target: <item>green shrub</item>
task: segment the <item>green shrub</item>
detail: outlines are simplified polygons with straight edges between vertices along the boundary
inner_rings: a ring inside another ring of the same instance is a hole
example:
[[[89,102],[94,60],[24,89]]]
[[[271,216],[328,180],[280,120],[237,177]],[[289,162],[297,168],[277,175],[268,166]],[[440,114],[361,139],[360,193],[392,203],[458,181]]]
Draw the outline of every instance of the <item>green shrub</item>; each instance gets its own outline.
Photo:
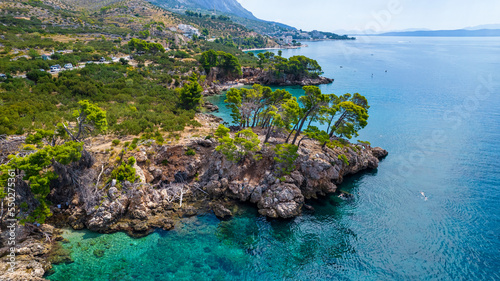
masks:
[[[343,161],[343,162],[346,166],[350,164],[349,163],[347,156],[343,154],[339,154],[341,155],[338,155],[338,159]]]
[[[359,143],[362,144],[369,146],[371,146],[371,143],[367,141],[364,141],[358,140]]]
[[[61,145],[45,147],[25,157],[20,157],[16,156],[12,158],[8,164],[0,165],[0,186],[7,186],[10,176],[9,170],[19,170],[24,172],[23,180],[28,181],[31,191],[38,202],[37,206],[33,212],[22,222],[35,222],[44,223],[47,217],[51,216],[49,202],[46,198],[50,193],[50,185],[51,181],[57,179],[58,176],[51,167],[55,161],[63,165],[68,165],[81,159],[81,153],[83,144],[78,142],[67,142]],[[4,189],[0,189],[0,199],[6,196]]]
[[[155,137],[155,141],[156,139],[157,144],[162,145],[165,140],[164,139],[160,132],[156,132]]]
[[[121,140],[116,139],[112,141],[112,145],[115,146],[119,145],[120,141]]]
[[[338,140],[331,141],[327,143],[327,147],[332,148],[330,149],[340,148],[344,148],[344,147],[349,145],[349,141],[348,143],[347,141],[342,139],[338,139]]]
[[[239,161],[248,155],[257,152],[259,148],[260,141],[257,134],[256,134],[249,128],[236,133],[234,140],[229,134],[229,129],[221,124],[216,131],[215,135],[220,144],[220,145],[216,147],[216,150],[220,152],[230,161],[235,162]],[[254,158],[255,160],[259,160],[259,156],[255,153]]]
[[[298,146],[290,144],[282,144],[276,146],[274,150],[277,155],[273,158],[278,164],[277,170],[279,173],[279,175],[287,175],[291,173],[295,168],[295,164],[294,166],[295,161],[298,157]]]
[[[26,74],[27,78],[35,82],[37,82],[40,80],[44,77],[52,78],[52,75],[49,73],[44,71],[38,70],[34,70],[30,72],[29,72]]]
[[[133,157],[129,157],[127,162],[128,164],[128,165],[132,166],[136,163],[136,159]]]
[[[138,178],[136,175],[136,171],[133,167],[136,161],[134,157],[130,157],[127,162],[127,163],[124,162],[113,170],[111,174],[112,179],[115,179],[121,182],[122,181],[128,181],[132,183],[136,181]]]
[[[28,204],[26,202],[22,202],[20,205],[20,209],[23,211],[27,211],[28,209]]]
[[[185,155],[189,156],[193,156],[196,155],[195,149],[194,151],[192,148],[188,148],[186,152],[185,151]]]

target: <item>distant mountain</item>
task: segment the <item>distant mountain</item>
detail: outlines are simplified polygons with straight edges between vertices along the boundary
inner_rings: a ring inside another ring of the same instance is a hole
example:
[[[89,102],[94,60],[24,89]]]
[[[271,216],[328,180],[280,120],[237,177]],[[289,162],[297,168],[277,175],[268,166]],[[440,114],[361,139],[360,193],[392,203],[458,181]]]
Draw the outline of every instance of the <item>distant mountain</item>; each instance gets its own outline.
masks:
[[[337,29],[332,31],[338,34],[346,34],[362,36],[367,35],[371,36],[373,35],[377,35],[381,34],[382,32],[371,29],[365,30],[352,30],[341,29]],[[391,32],[403,32],[422,31],[430,31],[430,29],[418,28],[411,28],[409,29],[398,30],[390,31]],[[388,31],[384,32],[383,33],[388,33]]]
[[[490,29],[500,29],[500,24],[485,24],[487,25],[482,25],[470,27],[464,28],[466,30],[473,30]]]
[[[456,30],[446,30],[422,31],[390,32],[379,34],[376,35],[381,36],[405,36],[426,37],[500,37],[500,29],[479,29],[475,30],[475,29],[470,30],[466,29],[460,29]]]
[[[281,23],[266,21],[256,18],[251,12],[247,10],[236,0],[147,0],[157,6],[162,7],[174,12],[183,13],[188,10],[196,12],[200,12],[206,14],[226,15],[231,17],[234,22],[241,24],[249,29],[253,29],[261,33],[272,33],[285,30],[295,30],[295,28]]]
[[[201,9],[209,11],[213,11],[233,14],[240,17],[249,19],[258,20],[251,12],[247,10],[239,3],[235,0],[151,0],[150,2],[156,5],[167,7],[169,7],[172,9],[186,10],[191,9],[195,10],[197,9]]]

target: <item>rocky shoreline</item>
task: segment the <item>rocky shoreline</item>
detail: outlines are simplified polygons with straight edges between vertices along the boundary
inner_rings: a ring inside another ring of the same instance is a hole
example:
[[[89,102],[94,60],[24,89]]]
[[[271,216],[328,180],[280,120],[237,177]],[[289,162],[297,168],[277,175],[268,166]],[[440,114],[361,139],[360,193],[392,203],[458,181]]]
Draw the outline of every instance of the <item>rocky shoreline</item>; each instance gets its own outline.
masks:
[[[54,203],[51,209],[53,215],[47,224],[34,229],[24,225],[18,228],[19,237],[27,237],[18,242],[18,263],[15,273],[8,273],[8,259],[7,232],[1,233],[0,256],[1,280],[42,280],[43,276],[51,267],[51,262],[71,262],[65,258],[53,259],[62,254],[50,255],[54,250],[59,251],[54,240],[61,240],[56,227],[70,226],[74,229],[87,229],[102,233],[125,232],[134,237],[144,236],[159,228],[167,230],[172,229],[180,218],[212,212],[218,217],[224,219],[231,217],[240,202],[248,202],[255,205],[261,215],[271,218],[292,218],[300,215],[303,209],[308,207],[305,203],[307,199],[318,198],[337,191],[345,176],[378,167],[379,160],[387,155],[387,150],[362,144],[351,144],[333,149],[323,147],[314,140],[303,140],[294,170],[288,176],[278,177],[275,172],[278,164],[274,160],[274,151],[269,147],[264,147],[261,152],[261,160],[247,159],[237,164],[226,160],[215,148],[218,142],[214,139],[202,137],[191,137],[182,144],[158,145],[152,142],[126,154],[136,158],[135,168],[140,179],[137,183],[110,184],[103,188],[94,187],[98,178],[112,171],[103,168],[110,157],[106,153],[89,147],[80,162],[57,171],[60,177],[52,183],[53,188],[48,200]],[[211,115],[198,114],[197,118],[204,127],[215,128],[221,119]],[[18,202],[22,202],[29,186],[18,184]],[[287,134],[275,134],[270,140],[270,144],[282,143]],[[71,177],[79,174],[82,180],[75,183]],[[342,160],[341,155],[345,155],[347,161]],[[187,150],[196,152],[188,155]]]
[[[243,78],[238,80],[238,82],[247,85],[259,84],[263,85],[272,86],[295,86],[293,85],[305,86],[327,84],[333,83],[334,79],[318,76],[317,78],[303,77],[298,77],[298,76],[282,74],[279,78],[274,73],[257,68],[243,67],[242,70],[243,74]]]
[[[299,77],[291,75],[281,75],[281,77],[277,77],[272,73],[268,71],[265,71],[259,68],[247,67],[242,67],[242,77],[238,78],[232,77],[228,78],[220,75],[219,70],[214,67],[207,78],[208,83],[204,92],[203,93],[204,96],[210,96],[219,95],[224,91],[226,91],[233,87],[248,85],[260,84],[266,86],[310,86],[326,84],[330,84],[334,82],[334,79],[320,76],[316,78],[303,77]]]

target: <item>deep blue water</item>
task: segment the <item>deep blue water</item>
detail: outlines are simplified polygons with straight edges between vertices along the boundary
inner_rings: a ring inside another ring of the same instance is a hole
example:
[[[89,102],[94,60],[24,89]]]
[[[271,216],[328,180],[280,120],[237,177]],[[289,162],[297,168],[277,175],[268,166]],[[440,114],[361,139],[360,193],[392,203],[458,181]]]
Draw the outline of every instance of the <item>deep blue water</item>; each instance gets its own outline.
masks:
[[[87,232],[67,232],[75,263],[55,266],[55,273],[49,280],[500,280],[500,81],[500,38],[446,38],[370,37],[348,42],[333,41],[308,42],[309,47],[296,50],[283,50],[283,56],[303,55],[316,59],[323,67],[325,76],[335,78],[334,84],[321,86],[322,92],[339,94],[359,92],[367,97],[371,105],[369,123],[357,139],[367,140],[390,151],[389,157],[382,161],[378,170],[348,178],[341,188],[355,195],[353,201],[343,201],[333,196],[312,203],[316,211],[288,221],[270,220],[260,217],[252,207],[229,221],[220,221],[211,214],[185,220],[171,232],[159,231],[145,238],[131,239],[124,234],[100,235]],[[105,249],[105,256],[99,259],[93,255],[93,249]],[[296,95],[302,94],[300,88],[286,88]]]

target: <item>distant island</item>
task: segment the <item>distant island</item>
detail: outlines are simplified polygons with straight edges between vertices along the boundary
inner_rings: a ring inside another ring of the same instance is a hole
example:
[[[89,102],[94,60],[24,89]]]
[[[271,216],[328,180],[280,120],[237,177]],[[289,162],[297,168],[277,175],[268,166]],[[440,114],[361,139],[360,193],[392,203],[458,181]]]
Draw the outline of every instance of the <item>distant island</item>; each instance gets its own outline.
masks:
[[[475,30],[459,29],[457,30],[442,30],[420,31],[409,31],[393,32],[389,32],[376,35],[378,36],[404,36],[427,37],[500,37],[500,29],[483,29]]]

